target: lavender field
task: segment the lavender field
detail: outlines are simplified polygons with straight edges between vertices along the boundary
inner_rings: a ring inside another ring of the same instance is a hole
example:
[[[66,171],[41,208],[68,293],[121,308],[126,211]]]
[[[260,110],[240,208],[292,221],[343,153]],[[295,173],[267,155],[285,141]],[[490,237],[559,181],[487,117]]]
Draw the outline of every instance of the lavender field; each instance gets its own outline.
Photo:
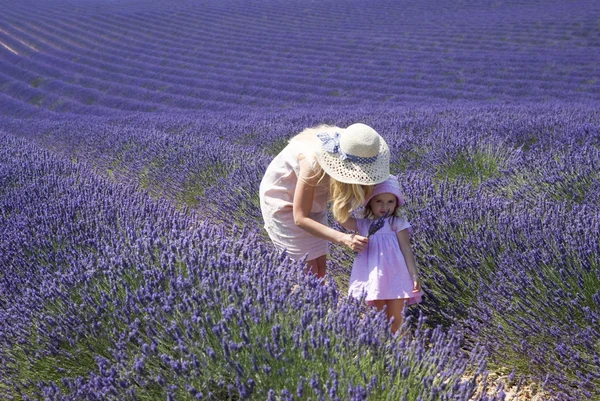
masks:
[[[428,0],[420,2],[393,0],[176,0],[0,0],[0,400],[600,400],[600,2],[593,0]],[[303,267],[275,251],[262,228],[257,190],[265,168],[289,138],[304,128],[324,123],[345,127],[357,121],[372,125],[391,146],[391,172],[398,175],[406,197],[406,213],[414,228],[412,242],[425,293],[423,304],[411,308],[401,337],[392,336],[384,316],[346,296],[353,254],[333,245],[324,283],[303,273]]]

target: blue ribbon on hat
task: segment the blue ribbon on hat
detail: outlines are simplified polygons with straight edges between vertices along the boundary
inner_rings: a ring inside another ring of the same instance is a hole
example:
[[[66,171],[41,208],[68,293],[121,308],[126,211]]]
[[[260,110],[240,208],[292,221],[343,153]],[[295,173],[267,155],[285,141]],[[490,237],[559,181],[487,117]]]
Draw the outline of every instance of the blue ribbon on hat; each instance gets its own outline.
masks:
[[[367,164],[375,162],[377,159],[377,155],[370,157],[362,157],[346,153],[341,149],[340,142],[340,135],[337,131],[336,133],[332,135],[328,133],[320,133],[316,135],[322,142],[323,149],[330,153],[339,155],[339,160],[348,160],[355,163],[362,164]]]

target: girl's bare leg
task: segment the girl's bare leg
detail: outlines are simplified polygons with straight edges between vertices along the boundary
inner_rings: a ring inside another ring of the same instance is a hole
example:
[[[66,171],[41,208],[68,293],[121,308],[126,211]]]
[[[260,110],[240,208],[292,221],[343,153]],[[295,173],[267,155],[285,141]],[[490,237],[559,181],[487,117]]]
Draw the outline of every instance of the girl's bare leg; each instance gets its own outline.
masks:
[[[403,320],[403,312],[405,304],[407,300],[405,299],[391,299],[389,300],[374,300],[373,302],[375,306],[378,310],[382,310],[386,305],[386,313],[389,321],[393,318],[391,329],[392,333],[396,333],[398,329],[402,326]]]
[[[391,328],[392,333],[396,333],[402,325],[403,321],[403,311],[406,303],[406,299],[394,299],[390,300],[387,300],[387,315],[388,319],[394,318],[392,323]]]

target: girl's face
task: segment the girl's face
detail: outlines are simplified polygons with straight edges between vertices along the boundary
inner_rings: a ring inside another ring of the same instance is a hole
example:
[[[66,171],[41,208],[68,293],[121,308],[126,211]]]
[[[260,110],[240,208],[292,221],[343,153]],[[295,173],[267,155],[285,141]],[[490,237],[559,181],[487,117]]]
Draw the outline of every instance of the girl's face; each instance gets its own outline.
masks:
[[[381,217],[387,213],[390,215],[394,212],[397,206],[397,199],[395,195],[391,193],[382,193],[375,196],[370,200],[368,204],[371,209],[373,213],[376,217]]]

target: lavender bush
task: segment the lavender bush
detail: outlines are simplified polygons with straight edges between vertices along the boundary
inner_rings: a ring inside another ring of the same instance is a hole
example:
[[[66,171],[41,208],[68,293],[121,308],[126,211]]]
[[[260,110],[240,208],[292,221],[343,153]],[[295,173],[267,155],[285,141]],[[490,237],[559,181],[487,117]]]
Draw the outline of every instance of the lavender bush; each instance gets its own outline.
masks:
[[[2,276],[2,378],[0,393],[6,398],[81,399],[166,398],[251,399],[277,398],[380,399],[451,397],[464,400],[474,394],[476,376],[482,374],[485,364],[483,349],[475,347],[470,355],[463,350],[462,337],[457,331],[428,330],[421,318],[415,332],[398,339],[390,336],[385,318],[340,295],[333,282],[322,283],[304,274],[302,267],[268,250],[254,232],[236,232],[224,237],[224,230],[209,224],[195,224],[197,216],[179,213],[166,202],[150,200],[146,194],[91,176],[84,167],[57,158],[5,133],[2,138],[3,219],[7,228],[3,235],[2,265],[7,267]],[[468,371],[476,374],[470,381],[461,377]]]
[[[598,399],[600,384],[600,304],[599,227],[600,115],[598,106],[599,6],[595,1],[544,1],[408,3],[378,0],[366,7],[359,1],[313,3],[278,0],[168,3],[161,0],[105,2],[83,0],[74,5],[58,1],[0,1],[0,306],[0,398],[12,399],[449,399],[486,398],[475,386],[489,370],[512,371],[511,379],[533,381],[555,400]],[[405,213],[414,228],[413,245],[424,283],[424,303],[410,309],[403,339],[391,338],[381,315],[344,296],[353,254],[333,245],[325,284],[301,274],[302,267],[275,253],[263,232],[257,193],[264,169],[292,135],[319,122],[344,126],[360,121],[371,125],[387,139],[392,151],[392,173],[399,175],[407,201]],[[492,387],[488,399],[503,399],[505,389]]]
[[[574,144],[560,152],[549,146],[543,135],[544,127],[534,108],[525,121],[514,121],[511,135],[490,134],[472,145],[447,134],[443,129],[436,131],[433,127],[458,125],[461,132],[469,132],[464,120],[466,112],[443,118],[432,115],[423,121],[418,143],[394,136],[389,141],[396,154],[412,154],[411,149],[397,149],[411,143],[415,149],[430,148],[439,149],[436,154],[416,152],[410,167],[397,163],[407,198],[409,219],[416,226],[414,244],[428,296],[421,308],[429,316],[430,323],[463,326],[468,344],[484,343],[492,355],[489,363],[514,367],[519,374],[530,375],[557,389],[557,397],[593,397],[597,372],[594,368],[597,319],[598,268],[592,256],[598,253],[596,216],[592,214],[597,206],[594,183],[598,154],[596,146],[597,136],[584,135],[593,124],[593,114],[574,115],[562,122],[572,121],[554,139]],[[113,128],[103,135],[91,136],[81,129],[70,129],[72,123],[48,124],[39,130],[46,134],[31,138],[66,154],[72,160],[85,160],[96,164],[98,170],[115,180],[143,185],[157,196],[175,201],[187,190],[185,181],[165,192],[163,187],[177,182],[161,178],[182,175],[187,163],[197,163],[186,152],[197,142],[216,141],[223,155],[235,154],[239,161],[236,165],[227,159],[220,161],[229,165],[215,182],[212,175],[206,175],[198,199],[186,205],[211,221],[222,222],[227,233],[237,226],[261,227],[256,194],[262,171],[270,159],[269,144],[264,144],[267,153],[261,156],[260,147],[249,153],[231,139],[244,137],[247,127],[236,131],[232,122],[220,135],[222,139],[206,138],[201,130],[195,131],[192,123],[166,119],[151,129],[117,137]],[[439,165],[452,165],[457,147],[463,154],[488,152],[499,163],[494,175],[479,175],[473,166],[459,174],[441,179]],[[343,289],[352,255],[334,247],[332,270]],[[573,174],[581,174],[581,197],[556,197],[568,187],[559,180],[553,185],[539,178],[552,175],[573,181]],[[554,297],[555,308],[572,331],[559,330],[547,303],[552,285],[558,285],[569,297]],[[565,354],[575,355],[585,368],[568,376],[564,375],[564,364],[551,363]],[[527,262],[514,263],[515,257],[538,249],[565,249]],[[145,165],[153,166],[154,180],[143,180],[136,172]],[[567,265],[572,282],[563,284],[554,272]],[[114,164],[115,155],[122,160],[120,173],[102,170],[104,166]],[[541,139],[525,148],[525,133],[539,132]],[[586,312],[573,314],[573,302],[581,298]],[[492,124],[483,117],[489,129],[506,125],[509,121],[499,118]],[[510,304],[519,305],[519,314],[513,317],[504,314]],[[220,206],[216,199],[237,206],[236,213]],[[543,339],[549,339],[562,348],[549,349]],[[157,164],[155,154],[163,160],[182,160],[179,164],[173,162]],[[583,158],[589,164],[576,169],[571,166]],[[187,143],[175,132],[189,132]],[[466,139],[476,134],[479,124],[471,120],[474,130]],[[549,160],[569,160],[573,163],[543,163]],[[507,111],[494,110],[499,117],[512,115]],[[574,331],[580,333],[576,343],[570,340]],[[582,124],[577,121],[591,118],[592,123]],[[61,141],[71,145],[71,149],[60,146]],[[537,285],[522,285],[524,279]],[[527,334],[535,326],[537,335]],[[129,125],[141,124],[129,119]],[[570,255],[567,263],[562,254]],[[508,275],[507,269],[518,269]],[[544,356],[531,359],[532,354]]]

